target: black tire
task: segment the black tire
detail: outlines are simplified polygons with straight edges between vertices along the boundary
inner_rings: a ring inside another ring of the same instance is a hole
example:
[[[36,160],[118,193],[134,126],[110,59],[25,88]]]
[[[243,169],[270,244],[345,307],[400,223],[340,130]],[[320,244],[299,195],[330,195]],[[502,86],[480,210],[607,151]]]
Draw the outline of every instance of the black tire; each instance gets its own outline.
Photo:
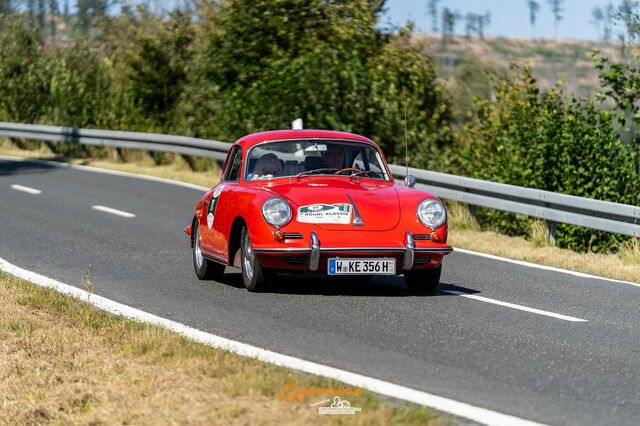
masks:
[[[412,293],[429,294],[436,293],[440,280],[442,266],[441,265],[437,268],[405,271],[404,276],[406,286]]]
[[[272,287],[275,277],[275,273],[262,267],[259,263],[253,251],[246,226],[243,226],[241,233],[241,254],[242,276],[245,287],[251,292],[263,292],[268,290]]]
[[[200,248],[200,233],[198,221],[194,221],[192,228],[192,248],[194,269],[197,277],[201,280],[217,280],[222,278],[226,266],[216,262],[205,259]]]

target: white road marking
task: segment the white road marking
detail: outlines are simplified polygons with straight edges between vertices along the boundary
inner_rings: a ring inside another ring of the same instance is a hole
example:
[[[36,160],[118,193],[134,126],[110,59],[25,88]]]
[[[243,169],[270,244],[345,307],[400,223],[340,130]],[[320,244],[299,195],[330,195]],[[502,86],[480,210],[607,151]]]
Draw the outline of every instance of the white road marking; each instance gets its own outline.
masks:
[[[538,426],[542,424],[501,413],[396,384],[271,351],[237,341],[232,340],[199,330],[177,322],[169,320],[88,292],[16,266],[0,258],[0,270],[43,287],[50,288],[58,292],[79,299],[108,312],[139,321],[160,326],[183,335],[195,341],[268,363],[293,369],[337,380],[355,387],[359,387],[379,394],[429,407],[487,425],[504,426]]]
[[[25,186],[14,184],[10,186],[12,187],[11,188],[15,190],[31,194],[38,195],[42,193],[42,191],[37,189]]]
[[[463,292],[450,290],[442,290],[442,292],[460,296],[484,302],[498,305],[528,312],[573,322],[588,322],[588,320],[570,316],[555,313],[525,306],[488,298],[485,297]]]
[[[567,274],[583,278],[599,280],[623,284],[640,287],[640,283],[603,277],[590,274],[562,268],[550,266],[523,261],[511,259],[489,254],[488,254],[459,248],[455,247],[455,252],[463,253],[486,258],[493,260],[501,261],[519,265],[522,266],[532,268]]]
[[[132,218],[136,216],[136,215],[131,213],[119,210],[104,206],[99,205],[95,205],[91,207],[95,210],[101,211],[103,212],[112,214],[127,218]]]

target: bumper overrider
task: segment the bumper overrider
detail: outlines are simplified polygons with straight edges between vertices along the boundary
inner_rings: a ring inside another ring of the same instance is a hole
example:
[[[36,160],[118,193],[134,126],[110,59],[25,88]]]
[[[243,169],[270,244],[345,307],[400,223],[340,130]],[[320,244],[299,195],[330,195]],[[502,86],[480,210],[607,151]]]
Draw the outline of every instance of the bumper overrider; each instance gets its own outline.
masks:
[[[442,261],[442,257],[452,252],[453,248],[445,244],[433,244],[429,247],[417,247],[412,232],[406,232],[404,245],[395,247],[362,246],[322,246],[317,234],[313,230],[310,234],[309,247],[254,247],[254,251],[259,258],[264,267],[281,268],[303,269],[319,273],[325,269],[327,259],[331,257],[349,256],[354,257],[392,257],[396,259],[398,272],[405,270],[420,269],[437,267]]]

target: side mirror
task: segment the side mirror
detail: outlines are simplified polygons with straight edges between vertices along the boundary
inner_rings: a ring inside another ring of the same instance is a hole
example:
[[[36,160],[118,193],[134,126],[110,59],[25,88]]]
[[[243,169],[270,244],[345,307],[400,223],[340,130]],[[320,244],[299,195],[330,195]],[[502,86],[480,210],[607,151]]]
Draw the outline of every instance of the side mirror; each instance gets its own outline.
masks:
[[[416,184],[416,179],[413,175],[409,175],[405,177],[404,181],[404,185],[408,187],[413,188]]]

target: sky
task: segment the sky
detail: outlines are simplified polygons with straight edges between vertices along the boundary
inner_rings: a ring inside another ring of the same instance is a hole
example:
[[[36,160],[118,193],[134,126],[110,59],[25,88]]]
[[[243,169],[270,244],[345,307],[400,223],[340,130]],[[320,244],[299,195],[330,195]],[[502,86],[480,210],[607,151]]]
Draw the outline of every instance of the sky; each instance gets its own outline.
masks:
[[[527,38],[532,36],[532,29],[529,20],[529,12],[526,0],[440,0],[439,9],[446,7],[454,11],[459,11],[463,16],[468,12],[484,14],[488,10],[491,15],[491,22],[485,33],[496,36],[519,37]],[[622,0],[565,0],[563,18],[558,27],[558,38],[569,38],[589,40],[595,40],[601,37],[592,21],[591,11],[598,6],[604,8],[610,1],[616,8]],[[431,19],[427,14],[427,0],[387,0],[387,11],[382,18],[382,23],[401,26],[408,20],[412,20],[416,25],[416,32],[431,32]],[[537,37],[554,38],[554,24],[552,12],[547,0],[537,0],[540,4],[535,31]],[[464,23],[462,19],[456,28],[456,33],[464,34]],[[612,38],[617,39],[615,32]]]

